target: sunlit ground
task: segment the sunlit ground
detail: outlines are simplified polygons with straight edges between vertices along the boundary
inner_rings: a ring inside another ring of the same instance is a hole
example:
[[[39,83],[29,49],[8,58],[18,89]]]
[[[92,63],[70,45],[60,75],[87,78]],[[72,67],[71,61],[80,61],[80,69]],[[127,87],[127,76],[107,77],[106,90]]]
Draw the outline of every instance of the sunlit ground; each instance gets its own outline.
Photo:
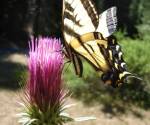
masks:
[[[98,119],[95,120],[78,123],[68,123],[68,125],[134,125],[132,124],[141,125],[148,125],[150,122],[150,111],[135,107],[134,105],[125,109],[124,108],[122,113],[121,111],[122,109],[121,107],[119,111],[117,106],[117,108],[109,106],[105,106],[95,101],[94,103],[90,104],[83,103],[80,99],[69,98],[67,102],[71,104],[73,103],[77,104],[68,110],[66,111],[70,113],[70,115],[71,115],[75,117],[82,116],[94,116]],[[16,54],[9,54],[2,56],[1,57],[1,68],[1,74],[3,74],[3,80],[1,77],[0,92],[0,121],[1,125],[18,125],[17,120],[16,114],[20,112],[20,107],[17,102],[20,100],[20,96],[22,91],[17,87],[19,87],[17,83],[19,80],[14,79],[13,75],[14,75],[18,74],[17,69],[25,69],[25,66],[27,62],[26,60],[26,56],[23,54],[18,54],[14,53]],[[18,79],[20,79],[19,77],[18,75]],[[88,93],[84,93],[87,94],[88,96]]]

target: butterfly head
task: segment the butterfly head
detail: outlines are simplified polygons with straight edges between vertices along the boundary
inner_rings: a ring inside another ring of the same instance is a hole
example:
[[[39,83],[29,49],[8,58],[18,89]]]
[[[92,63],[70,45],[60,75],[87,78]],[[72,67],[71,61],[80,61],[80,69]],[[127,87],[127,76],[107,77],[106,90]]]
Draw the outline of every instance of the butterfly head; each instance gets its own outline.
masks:
[[[103,74],[101,78],[102,80],[105,84],[109,84],[113,87],[115,88],[120,86],[122,84],[127,82],[127,78],[131,75],[133,74],[130,73],[125,71],[121,73],[117,72],[108,72]]]

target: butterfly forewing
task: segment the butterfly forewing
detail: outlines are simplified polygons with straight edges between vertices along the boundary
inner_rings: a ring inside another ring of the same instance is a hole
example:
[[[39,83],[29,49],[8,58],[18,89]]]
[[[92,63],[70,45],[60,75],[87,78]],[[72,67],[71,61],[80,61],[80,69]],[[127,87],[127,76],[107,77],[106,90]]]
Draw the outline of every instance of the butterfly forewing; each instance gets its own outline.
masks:
[[[64,37],[65,37],[67,43],[68,43],[75,37],[76,39],[77,35],[82,35],[89,32],[94,32],[96,29],[98,25],[98,17],[97,10],[96,12],[93,2],[89,0],[64,0],[64,8],[63,17],[64,29],[66,29],[64,33]]]
[[[73,62],[75,68],[76,74],[78,74],[80,77],[82,73],[82,65],[79,56],[77,59],[77,55],[76,57],[74,57],[76,54],[67,46],[69,46],[71,41],[74,39],[78,38],[82,35],[89,32],[93,32],[95,31],[97,26],[98,26],[98,15],[93,3],[89,0],[64,0],[63,3],[63,12],[62,16],[63,24],[63,32],[65,41],[65,45],[69,56],[70,56],[70,58]],[[72,47],[73,49],[75,48],[73,47]],[[66,45],[67,44],[69,45]]]

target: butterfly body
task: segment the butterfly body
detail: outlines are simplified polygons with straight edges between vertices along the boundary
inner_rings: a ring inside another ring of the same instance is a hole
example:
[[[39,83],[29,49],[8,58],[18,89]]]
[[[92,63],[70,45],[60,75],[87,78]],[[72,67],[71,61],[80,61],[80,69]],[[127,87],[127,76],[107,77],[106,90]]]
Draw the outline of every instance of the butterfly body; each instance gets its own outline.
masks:
[[[98,14],[92,0],[64,0],[63,3],[63,32],[65,41],[65,45],[68,52],[69,57],[72,61],[74,65],[75,69],[77,75],[81,76],[83,68],[82,63],[80,56],[87,60],[96,70],[97,71],[101,71],[103,72],[102,79],[105,83],[110,84],[114,87],[116,87],[123,83],[125,79],[130,73],[127,72],[126,69],[124,60],[123,60],[121,48],[118,44],[115,37],[111,35],[116,29],[116,25],[117,21],[116,16],[116,7],[114,7],[110,8],[99,15]]]

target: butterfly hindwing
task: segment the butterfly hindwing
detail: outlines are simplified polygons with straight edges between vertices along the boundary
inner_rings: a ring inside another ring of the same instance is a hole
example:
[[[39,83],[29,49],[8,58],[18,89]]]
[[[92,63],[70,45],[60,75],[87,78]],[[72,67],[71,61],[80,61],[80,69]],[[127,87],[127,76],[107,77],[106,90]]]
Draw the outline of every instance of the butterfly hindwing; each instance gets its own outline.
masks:
[[[105,38],[110,36],[116,31],[117,27],[117,18],[116,13],[117,9],[116,7],[112,7],[108,9],[101,14],[100,13],[99,20],[99,24],[96,30],[98,32],[102,33]]]

